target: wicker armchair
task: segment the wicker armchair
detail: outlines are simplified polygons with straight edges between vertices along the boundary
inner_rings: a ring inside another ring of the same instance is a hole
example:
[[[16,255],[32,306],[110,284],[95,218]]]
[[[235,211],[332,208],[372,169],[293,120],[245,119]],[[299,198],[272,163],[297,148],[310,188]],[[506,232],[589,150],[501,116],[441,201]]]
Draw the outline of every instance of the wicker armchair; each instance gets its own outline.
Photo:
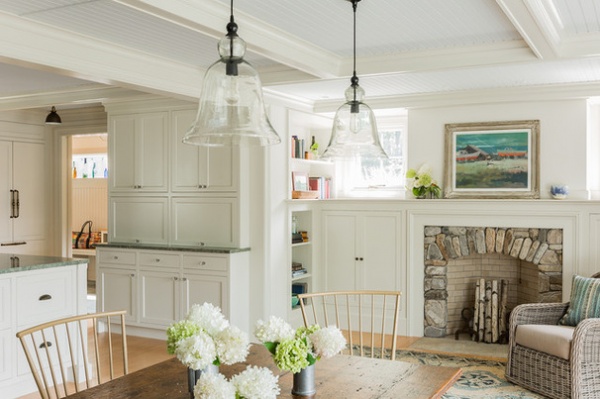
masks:
[[[542,325],[557,326],[562,316],[566,313],[569,303],[557,304],[530,304],[517,306],[512,312],[510,317],[509,348],[506,370],[506,380],[551,398],[600,399],[600,319],[587,319],[582,321],[573,329],[570,347],[566,347],[567,359],[523,346],[516,342],[516,330],[519,325]]]

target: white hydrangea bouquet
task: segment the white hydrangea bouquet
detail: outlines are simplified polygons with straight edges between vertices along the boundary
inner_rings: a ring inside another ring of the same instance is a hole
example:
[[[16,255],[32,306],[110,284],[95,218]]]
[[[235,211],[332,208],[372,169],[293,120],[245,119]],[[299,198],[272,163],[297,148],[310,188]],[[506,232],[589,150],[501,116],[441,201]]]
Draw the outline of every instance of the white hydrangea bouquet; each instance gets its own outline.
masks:
[[[275,363],[279,369],[289,371],[293,373],[298,373],[303,369],[314,364],[321,358],[330,358],[337,354],[346,347],[346,340],[339,328],[333,326],[321,328],[317,325],[306,327],[301,327],[295,330],[286,322],[279,317],[271,316],[267,322],[258,320],[255,330],[255,335],[265,346],[273,356]]]
[[[430,166],[424,163],[418,170],[411,168],[406,172],[407,184],[407,189],[410,189],[415,197],[419,198],[423,198],[430,194],[434,198],[441,198],[442,191],[435,180],[433,179]]]
[[[268,368],[252,366],[247,366],[246,370],[233,376],[228,381],[223,374],[202,374],[199,379],[194,389],[194,399],[275,399],[280,392],[278,384],[278,377],[274,375]]]
[[[231,326],[222,313],[220,308],[208,303],[200,305],[196,304],[191,307],[186,318],[170,326],[167,330],[167,350],[169,354],[175,354],[184,365],[191,369],[202,370],[211,365],[232,364],[244,361],[248,355],[249,347],[249,335],[234,326]]]

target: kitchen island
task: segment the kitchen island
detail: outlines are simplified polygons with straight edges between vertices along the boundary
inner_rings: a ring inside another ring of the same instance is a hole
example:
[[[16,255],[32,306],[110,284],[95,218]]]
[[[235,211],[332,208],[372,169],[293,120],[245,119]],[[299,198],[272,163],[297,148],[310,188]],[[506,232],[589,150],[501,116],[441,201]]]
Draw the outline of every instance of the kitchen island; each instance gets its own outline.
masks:
[[[23,351],[16,336],[18,331],[52,320],[86,313],[87,263],[86,259],[75,259],[45,256],[6,254],[0,254],[0,390],[3,398],[14,398],[37,390]]]

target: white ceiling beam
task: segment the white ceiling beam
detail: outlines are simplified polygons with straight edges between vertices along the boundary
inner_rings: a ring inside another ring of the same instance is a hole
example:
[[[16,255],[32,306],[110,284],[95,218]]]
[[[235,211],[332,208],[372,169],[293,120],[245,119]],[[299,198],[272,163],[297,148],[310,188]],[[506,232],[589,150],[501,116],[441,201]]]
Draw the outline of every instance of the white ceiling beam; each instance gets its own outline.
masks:
[[[118,86],[143,91],[148,93],[174,96],[183,99],[198,99],[200,90],[200,84],[204,71],[194,67],[147,54],[133,49],[120,47],[95,39],[54,28],[27,20],[14,15],[0,12],[0,35],[2,42],[0,49],[0,61],[104,84]]]
[[[265,23],[257,18],[234,10],[236,21],[239,26],[239,35],[246,41],[248,50],[285,65],[320,78],[330,78],[339,76],[340,60],[336,55],[287,32]],[[120,3],[196,31],[219,39],[225,35],[230,13],[229,7],[223,3],[212,0],[195,1],[179,0],[116,0]]]
[[[456,68],[483,66],[520,62],[529,62],[537,59],[525,42],[520,40],[511,42],[504,42],[490,45],[417,52],[388,55],[377,57],[357,58],[357,68],[360,76],[367,75],[395,73],[418,72],[436,70],[446,70]],[[344,63],[346,67],[343,72],[345,76],[352,74],[352,61],[349,57]]]
[[[541,12],[539,1],[517,0],[495,0],[510,21],[514,26],[537,57],[544,60],[549,60],[556,59],[558,55],[556,49],[556,45],[553,39],[550,35],[549,24],[544,30],[538,23],[547,19]]]

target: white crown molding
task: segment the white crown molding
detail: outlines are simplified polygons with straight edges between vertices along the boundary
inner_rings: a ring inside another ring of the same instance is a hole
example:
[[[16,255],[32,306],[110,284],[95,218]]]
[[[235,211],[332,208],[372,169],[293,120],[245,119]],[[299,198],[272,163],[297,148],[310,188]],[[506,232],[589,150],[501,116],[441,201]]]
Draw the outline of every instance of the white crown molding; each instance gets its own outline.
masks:
[[[190,82],[198,82],[205,72],[194,67],[147,54],[130,48],[119,47],[99,40],[54,28],[9,14],[0,12],[0,35],[3,39],[0,48],[0,61],[64,75],[156,94],[174,95],[183,98],[199,98],[200,86],[190,85]]]
[[[280,63],[321,78],[329,78],[339,76],[340,58],[334,54],[311,44],[301,38],[288,33],[240,11],[234,9],[234,14],[239,27],[239,35],[246,41],[248,49],[258,54]],[[117,0],[120,3],[219,39],[225,35],[226,31],[225,27],[230,15],[229,7],[221,2],[205,0],[201,1],[173,0]]]
[[[514,102],[549,101],[580,99],[587,99],[600,95],[600,83],[584,83],[580,84],[572,84],[516,87],[454,92],[448,92],[378,97],[370,97],[367,102],[372,109],[403,108],[428,108],[435,107]],[[319,113],[326,113],[335,112],[341,103],[339,100],[315,101],[314,112]]]
[[[54,106],[67,105],[71,108],[75,103],[83,107],[91,104],[100,103],[108,99],[126,99],[139,97],[147,94],[128,89],[95,84],[90,84],[66,89],[44,92],[37,92],[0,98],[0,111],[19,109],[38,108]]]

